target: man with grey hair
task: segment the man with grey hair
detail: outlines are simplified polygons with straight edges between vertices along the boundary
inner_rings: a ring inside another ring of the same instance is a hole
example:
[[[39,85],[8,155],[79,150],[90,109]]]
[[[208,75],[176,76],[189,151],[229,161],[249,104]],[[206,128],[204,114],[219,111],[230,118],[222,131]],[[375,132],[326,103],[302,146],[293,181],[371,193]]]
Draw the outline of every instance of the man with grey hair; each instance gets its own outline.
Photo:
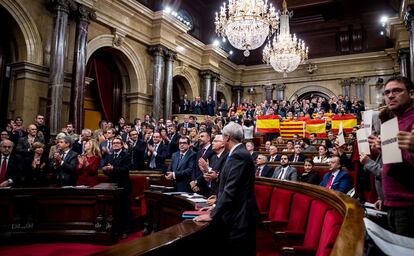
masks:
[[[5,187],[13,185],[16,185],[22,176],[22,172],[23,170],[22,166],[23,162],[21,158],[18,155],[12,154],[14,143],[7,139],[0,142],[0,187]]]
[[[84,144],[92,138],[92,132],[90,129],[84,128],[86,129],[82,129],[81,134],[77,140],[75,141],[74,142],[72,146],[72,150],[79,154],[83,154],[84,152]]]
[[[72,142],[72,138],[70,136],[66,136],[57,140],[57,144],[60,152],[55,152],[51,159],[50,164],[50,169],[53,175],[54,182],[59,185],[66,186],[72,186],[76,185],[77,175],[76,173],[77,159],[78,154],[71,149]]]
[[[225,249],[223,254],[234,255],[255,255],[256,239],[255,229],[258,212],[254,191],[255,171],[254,163],[250,154],[241,142],[243,139],[243,131],[242,126],[234,122],[231,122],[223,128],[223,138],[225,146],[229,153],[220,175],[220,179],[216,205],[211,208],[206,214],[196,217],[194,221],[212,221],[213,226],[219,237],[218,241],[224,243],[218,247]]]

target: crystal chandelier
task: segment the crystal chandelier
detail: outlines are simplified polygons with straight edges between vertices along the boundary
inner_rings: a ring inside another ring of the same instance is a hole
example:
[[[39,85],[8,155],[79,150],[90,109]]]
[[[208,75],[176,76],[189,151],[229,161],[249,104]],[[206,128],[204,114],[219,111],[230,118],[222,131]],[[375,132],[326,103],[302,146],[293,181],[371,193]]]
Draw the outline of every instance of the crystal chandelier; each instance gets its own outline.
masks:
[[[289,17],[293,14],[287,10],[287,5],[285,0],[283,2],[283,9],[280,13],[280,27],[279,32],[274,36],[273,41],[269,40],[263,51],[263,61],[268,64],[269,64],[278,72],[282,72],[284,77],[287,77],[287,73],[294,71],[298,66],[299,64],[303,64],[308,57],[308,49],[305,45],[304,41],[296,38],[296,35],[291,36],[289,26]]]
[[[278,26],[278,14],[272,4],[268,5],[266,0],[229,0],[228,6],[224,3],[220,10],[220,13],[216,13],[215,19],[216,33],[223,38],[226,37],[233,46],[238,49],[243,50],[246,57],[250,55],[249,51],[258,48],[265,42],[266,38],[272,35],[276,30]]]

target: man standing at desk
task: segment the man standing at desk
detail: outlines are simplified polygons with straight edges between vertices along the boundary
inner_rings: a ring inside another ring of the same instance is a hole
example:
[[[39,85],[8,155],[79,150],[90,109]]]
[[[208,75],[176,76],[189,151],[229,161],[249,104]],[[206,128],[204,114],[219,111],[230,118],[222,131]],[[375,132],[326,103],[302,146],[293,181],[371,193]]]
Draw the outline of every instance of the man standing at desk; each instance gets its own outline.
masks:
[[[255,170],[253,159],[242,143],[243,137],[243,131],[242,126],[234,122],[231,122],[223,128],[223,137],[226,149],[230,151],[220,175],[219,187],[216,204],[207,214],[201,215],[195,218],[195,221],[212,221],[213,228],[217,233],[217,241],[224,244],[218,248],[225,248],[223,255],[255,255],[256,239],[255,234],[256,220],[258,213],[254,190]]]

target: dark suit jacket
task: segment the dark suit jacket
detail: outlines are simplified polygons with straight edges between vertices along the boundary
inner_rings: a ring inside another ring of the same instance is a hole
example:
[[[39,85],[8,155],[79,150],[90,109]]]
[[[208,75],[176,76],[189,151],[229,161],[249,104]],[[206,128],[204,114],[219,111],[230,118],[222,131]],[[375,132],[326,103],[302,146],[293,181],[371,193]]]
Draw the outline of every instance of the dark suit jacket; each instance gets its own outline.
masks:
[[[288,166],[288,167],[284,175],[284,180],[298,181],[296,180],[298,180],[297,173],[297,172],[296,168],[292,167],[293,166]],[[282,170],[282,166],[278,166],[274,171],[272,178],[278,178],[279,174],[280,175]]]
[[[179,124],[178,125],[177,130],[182,129],[180,128],[185,127],[185,123],[184,122]],[[196,126],[194,124],[189,122],[187,125],[187,128],[191,128]]]
[[[131,164],[130,168],[133,170],[142,170],[146,169],[145,162],[145,151],[147,147],[147,143],[144,140],[138,139],[134,147],[132,144],[128,151],[131,160]]]
[[[83,142],[78,140],[77,140],[73,142],[72,147],[71,149],[75,152],[79,154],[83,154],[82,153]]]
[[[22,158],[23,157],[24,158],[30,155],[30,150],[29,152],[30,146],[30,144],[27,136],[19,138],[19,139],[16,149],[16,153],[20,154]],[[41,137],[36,136],[34,140],[34,142],[40,142],[44,144],[45,142],[43,138]]]
[[[196,105],[196,101],[193,101],[191,107],[192,105],[192,111],[194,114],[198,114],[199,115],[203,114],[204,110],[204,104],[201,100],[197,106]]]
[[[229,240],[230,244],[232,240],[243,241],[247,241],[240,246],[242,246],[241,250],[245,249],[251,253],[252,248],[254,254],[255,242],[255,228],[258,212],[254,190],[255,174],[255,166],[250,154],[246,149],[244,145],[239,145],[234,150],[227,158],[223,168],[220,174],[220,179],[216,205],[212,211],[211,215],[213,222],[219,228],[225,239]]]
[[[333,181],[331,187],[331,189],[346,193],[352,188],[352,180],[350,175],[346,172],[342,170],[341,169]],[[331,172],[325,174],[322,181],[319,185],[326,187],[327,184],[331,175]]]
[[[59,165],[55,165],[55,161],[52,159],[49,164],[50,169],[53,175],[53,181],[57,184],[63,186],[74,186],[76,185],[77,175],[76,173],[77,159],[78,154],[75,152],[71,150],[69,150],[63,161],[63,164]]]
[[[212,145],[210,145],[203,155],[203,150],[204,149],[200,148],[199,149],[196,156],[196,165],[193,171],[192,176],[192,180],[197,180],[197,182],[198,182],[203,179],[203,176],[201,170],[200,170],[198,165],[198,161],[201,157],[206,160],[208,160],[210,161],[211,159],[215,154],[213,150],[212,149]]]
[[[170,165],[168,171],[174,172],[175,177],[174,184],[176,191],[183,192],[192,192],[189,184],[191,180],[191,175],[195,166],[195,159],[196,155],[193,151],[189,149],[180,161],[180,152],[175,152],[172,156]]]
[[[253,152],[251,155],[254,161],[255,160],[256,160],[258,156],[258,153],[257,152]]]
[[[49,163],[46,154],[42,154],[44,155],[40,158],[40,164],[37,168],[33,168],[32,163],[34,159],[34,153],[31,153],[30,156],[29,156],[24,159],[23,170],[23,180],[21,185],[26,187],[41,186],[47,186],[48,184],[48,179]]]
[[[307,158],[306,157],[303,153],[299,154],[297,163],[298,162],[305,162],[303,161]],[[294,158],[295,158],[295,154],[291,154],[293,155],[289,156],[289,161],[292,162],[293,162]]]
[[[306,174],[306,172],[302,173],[303,174],[299,177],[299,181],[311,184],[315,184],[316,185],[320,183],[320,179],[318,173],[314,171],[310,171],[310,172]]]
[[[181,99],[179,105],[179,109],[180,113],[189,113],[190,111],[190,107],[191,103],[187,98],[186,102],[184,99]]]
[[[170,139],[170,143],[168,145],[168,157],[171,158],[172,154],[178,151],[179,151],[179,142],[180,136],[177,132],[175,133],[174,133]]]
[[[113,166],[113,170],[110,172],[104,172],[104,174],[108,176],[110,183],[116,183],[120,187],[124,188],[125,193],[129,193],[131,190],[131,183],[129,175],[130,165],[131,161],[128,153],[124,151],[121,151],[118,157],[115,158],[114,154],[107,154],[104,158],[102,167],[108,165],[108,163]]]
[[[155,163],[156,167],[154,169],[158,170],[162,170],[164,173],[166,169],[166,167],[164,163],[168,155],[168,146],[165,145],[161,143],[160,144],[157,149],[157,154],[155,157]],[[149,157],[146,150],[145,155],[145,160],[147,160],[147,167],[151,170],[150,165],[152,154]]]
[[[274,171],[274,170],[271,166],[265,165],[264,166],[260,174],[260,177],[265,177],[272,178]]]
[[[281,161],[280,160],[281,156],[278,154],[277,154],[275,158],[275,162]],[[271,156],[268,156],[268,160],[270,163]]]
[[[200,189],[199,193],[207,197],[211,195],[217,195],[218,190],[219,180],[212,181],[210,184],[205,180],[202,175],[202,179],[197,180],[197,185]],[[228,151],[223,151],[219,158],[217,155],[215,152],[210,158],[209,165],[213,171],[220,173],[221,172],[226,160],[228,155]]]
[[[22,158],[18,155],[14,154],[10,154],[12,155],[9,155],[8,162],[5,175],[5,180],[12,179],[13,183],[10,185],[14,187],[19,186],[20,186],[22,180],[23,174],[23,162]],[[3,156],[4,155],[0,154],[0,164],[3,157]]]
[[[206,114],[210,116],[214,116],[215,112],[215,105],[216,105],[214,100],[209,101],[211,102],[207,101],[206,104]]]

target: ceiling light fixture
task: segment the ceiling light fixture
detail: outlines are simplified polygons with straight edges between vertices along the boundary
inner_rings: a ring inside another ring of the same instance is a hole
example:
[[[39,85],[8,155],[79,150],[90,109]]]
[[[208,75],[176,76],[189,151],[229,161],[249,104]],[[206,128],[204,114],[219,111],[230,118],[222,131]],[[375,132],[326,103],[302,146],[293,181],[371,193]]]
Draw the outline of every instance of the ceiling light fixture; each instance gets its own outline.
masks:
[[[304,41],[297,38],[296,39],[296,35],[291,36],[289,25],[289,18],[293,13],[288,11],[286,1],[284,0],[283,3],[283,8],[279,15],[280,15],[280,26],[279,31],[274,37],[272,41],[270,39],[263,51],[263,61],[268,64],[269,64],[278,72],[283,73],[283,77],[287,77],[287,73],[294,71],[299,65],[304,63],[304,62],[308,57],[308,47],[306,47]]]
[[[250,56],[250,50],[259,48],[265,41],[269,37],[277,30],[278,24],[278,16],[276,11],[272,4],[268,5],[267,0],[230,0],[227,7],[225,2],[218,13],[216,12],[215,20],[216,32],[219,36],[226,37],[230,43],[232,45],[236,48],[244,51],[244,56]]]

